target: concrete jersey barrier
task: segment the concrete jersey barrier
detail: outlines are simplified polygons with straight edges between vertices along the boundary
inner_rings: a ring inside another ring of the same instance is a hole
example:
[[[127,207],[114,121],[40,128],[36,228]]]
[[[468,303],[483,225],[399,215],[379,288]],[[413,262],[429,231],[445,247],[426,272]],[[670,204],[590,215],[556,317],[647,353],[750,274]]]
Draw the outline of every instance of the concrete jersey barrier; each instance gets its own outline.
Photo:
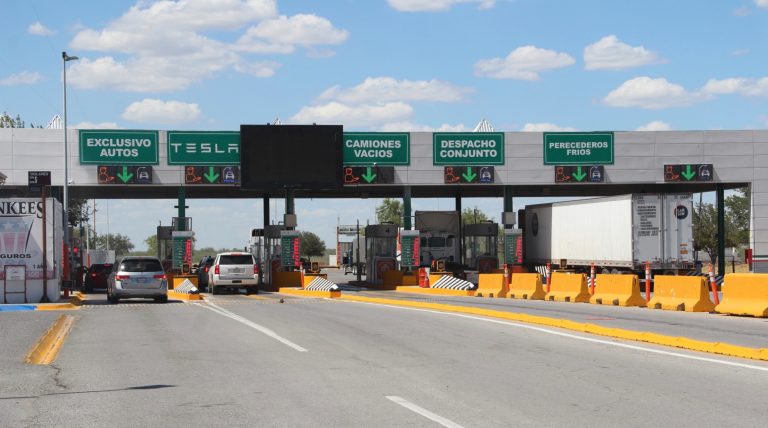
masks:
[[[589,302],[590,296],[587,286],[586,276],[584,274],[560,272],[554,272],[551,279],[550,290],[546,297],[547,300],[555,301],[576,302]]]
[[[606,274],[596,274],[596,282],[595,293],[590,299],[590,303],[597,304],[624,306],[633,306],[646,307],[646,300],[641,296],[638,277],[634,275]]]
[[[654,279],[654,294],[652,299],[648,303],[648,308],[671,310],[682,310],[690,312],[710,312],[714,311],[715,305],[710,299],[709,288],[704,277],[689,276],[657,275]]]
[[[482,297],[489,297],[504,298],[507,293],[507,288],[505,282],[504,273],[480,273],[478,277],[478,286],[476,291],[476,295]]]
[[[546,293],[542,284],[542,276],[538,273],[513,273],[509,289],[509,297],[517,299],[540,300],[545,300]]]
[[[722,287],[722,299],[719,305],[716,306],[715,311],[735,315],[749,315],[757,317],[768,317],[768,274],[742,273],[734,273],[732,274],[726,274]]]

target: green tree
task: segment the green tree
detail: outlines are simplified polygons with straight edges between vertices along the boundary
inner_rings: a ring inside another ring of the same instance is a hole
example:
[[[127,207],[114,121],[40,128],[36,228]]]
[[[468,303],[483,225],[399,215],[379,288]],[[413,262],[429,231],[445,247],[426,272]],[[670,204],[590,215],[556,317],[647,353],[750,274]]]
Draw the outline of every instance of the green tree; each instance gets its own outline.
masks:
[[[90,216],[89,208],[87,204],[87,199],[79,198],[69,198],[68,207],[68,222],[70,226],[75,227],[85,223],[88,223]]]
[[[15,119],[10,116],[7,112],[3,112],[0,116],[0,128],[23,128],[25,124],[18,114]]]
[[[694,251],[704,251],[709,255],[710,259],[713,264],[717,264],[717,213],[713,204],[707,203],[697,203],[693,215],[693,225]]]
[[[326,250],[324,241],[323,241],[315,234],[311,232],[300,232],[300,240],[301,256],[311,257],[313,256],[320,257],[324,255]]]
[[[128,237],[120,234],[110,234],[98,235],[95,240],[95,246],[90,247],[93,248],[114,250],[116,258],[118,258],[129,254],[133,250],[134,246]]]
[[[158,235],[154,234],[149,236],[143,241],[146,244],[147,248],[146,254],[148,255],[157,256],[158,252],[158,243],[157,236]]]
[[[725,198],[725,205],[726,211],[725,215],[726,233],[726,246],[733,247],[745,246],[749,244],[750,210],[750,197],[748,193],[748,188],[741,188],[734,194]]]
[[[400,227],[402,225],[403,213],[403,206],[401,201],[394,199],[385,198],[382,202],[376,209],[376,215],[378,223],[390,222]]]
[[[461,220],[463,225],[470,224],[477,224],[485,222],[489,220],[488,216],[483,212],[476,207],[472,208],[463,208],[461,215]]]

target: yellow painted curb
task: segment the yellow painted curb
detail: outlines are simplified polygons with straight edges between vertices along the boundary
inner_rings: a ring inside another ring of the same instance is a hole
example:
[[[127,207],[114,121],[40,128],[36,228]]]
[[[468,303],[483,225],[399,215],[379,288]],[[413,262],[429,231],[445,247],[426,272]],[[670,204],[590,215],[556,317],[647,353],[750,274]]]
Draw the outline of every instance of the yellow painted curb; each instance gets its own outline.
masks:
[[[294,295],[307,297],[326,298],[341,298],[341,291],[327,291],[307,290],[299,288],[291,287],[280,287],[277,293]]]
[[[718,342],[704,342],[683,337],[679,337],[607,327],[586,323],[581,323],[573,321],[525,314],[435,303],[422,302],[353,296],[346,295],[340,299],[344,300],[400,306],[476,315],[560,328],[626,340],[630,340],[703,352],[757,360],[768,361],[768,348],[753,348]]]
[[[427,294],[449,296],[474,296],[477,290],[455,290],[451,289],[431,288],[424,288],[417,286],[398,286],[395,291],[400,292],[419,294]]]
[[[75,305],[74,303],[55,303],[51,304],[41,304],[36,306],[36,310],[41,311],[47,311],[68,310],[75,310],[79,309],[79,305]]]
[[[195,301],[204,300],[202,295],[198,294],[193,294],[179,293],[172,290],[169,290],[167,293],[169,299],[183,300],[190,301]]]
[[[71,329],[75,318],[70,315],[61,315],[47,331],[30,350],[24,361],[29,364],[44,365],[51,364],[56,358],[66,337]]]

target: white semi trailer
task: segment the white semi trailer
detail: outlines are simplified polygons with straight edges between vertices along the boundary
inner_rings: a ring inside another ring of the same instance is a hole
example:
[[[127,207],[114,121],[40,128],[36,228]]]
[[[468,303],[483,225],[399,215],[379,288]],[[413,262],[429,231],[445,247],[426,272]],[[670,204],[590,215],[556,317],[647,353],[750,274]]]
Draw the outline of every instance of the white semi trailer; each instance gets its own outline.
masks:
[[[598,269],[644,271],[646,261],[651,262],[652,270],[673,273],[692,269],[694,262],[692,215],[692,193],[678,194],[633,194],[527,206],[524,210],[524,261],[530,265],[538,265],[552,262],[555,267],[564,261],[570,269],[584,270],[594,263]]]

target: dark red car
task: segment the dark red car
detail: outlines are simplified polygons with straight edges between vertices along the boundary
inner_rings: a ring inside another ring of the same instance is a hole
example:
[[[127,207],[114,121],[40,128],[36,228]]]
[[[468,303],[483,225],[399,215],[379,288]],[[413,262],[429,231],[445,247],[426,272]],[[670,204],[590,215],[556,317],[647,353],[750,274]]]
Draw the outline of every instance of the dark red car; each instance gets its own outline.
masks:
[[[93,264],[85,271],[84,286],[84,290],[87,292],[91,292],[95,289],[107,289],[107,280],[112,269],[113,264]]]

